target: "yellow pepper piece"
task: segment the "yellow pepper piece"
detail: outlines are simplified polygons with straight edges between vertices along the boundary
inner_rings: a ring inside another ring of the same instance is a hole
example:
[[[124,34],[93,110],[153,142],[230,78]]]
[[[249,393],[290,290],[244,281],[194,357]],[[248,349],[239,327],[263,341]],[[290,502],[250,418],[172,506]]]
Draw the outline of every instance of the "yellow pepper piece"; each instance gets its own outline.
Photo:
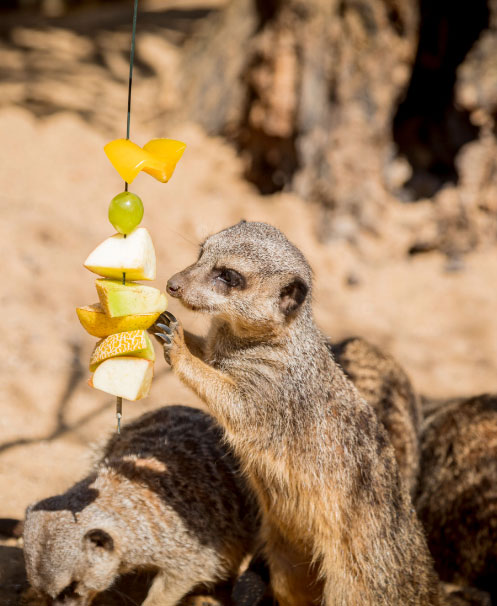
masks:
[[[156,163],[143,170],[161,182],[166,183],[171,177],[179,160],[180,160],[187,145],[180,141],[169,139],[152,139],[142,147],[143,149],[155,157]]]
[[[124,139],[117,139],[105,145],[104,150],[111,163],[125,182],[132,183],[140,171],[146,172],[161,182],[165,183],[171,178],[177,163],[181,157],[186,147],[186,143],[170,139],[153,139],[141,148],[130,140]]]

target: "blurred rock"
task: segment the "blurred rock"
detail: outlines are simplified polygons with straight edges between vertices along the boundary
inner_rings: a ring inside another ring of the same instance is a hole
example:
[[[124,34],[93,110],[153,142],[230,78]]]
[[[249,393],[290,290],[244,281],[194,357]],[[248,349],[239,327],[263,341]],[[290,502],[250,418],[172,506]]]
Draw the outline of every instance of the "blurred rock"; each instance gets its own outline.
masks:
[[[264,3],[247,0],[234,0],[224,13],[208,26],[184,62],[194,73],[189,90],[189,112],[211,132],[226,134],[236,143],[244,158],[246,175],[264,194],[291,189],[306,199],[318,201],[332,210],[328,225],[322,225],[321,237],[343,232],[344,216],[350,217],[354,232],[362,228],[381,232],[381,220],[391,197],[384,184],[385,164],[391,145],[391,124],[397,100],[408,81],[417,41],[417,3],[401,0],[393,4],[384,0],[331,2],[320,0],[277,2],[273,0]],[[386,171],[395,188],[410,170],[400,164]]]

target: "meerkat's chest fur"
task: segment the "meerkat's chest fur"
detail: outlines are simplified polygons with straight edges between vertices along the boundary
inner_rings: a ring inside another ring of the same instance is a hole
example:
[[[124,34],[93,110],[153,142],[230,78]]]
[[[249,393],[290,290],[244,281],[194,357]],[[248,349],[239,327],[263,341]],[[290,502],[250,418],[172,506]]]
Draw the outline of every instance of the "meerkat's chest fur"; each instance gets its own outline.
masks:
[[[319,331],[314,329],[314,343],[290,337],[275,344],[249,341],[235,338],[224,325],[213,324],[207,342],[207,360],[209,364],[232,377],[239,388],[239,395],[244,401],[245,424],[236,430],[251,436],[253,427],[257,428],[259,439],[274,476],[274,470],[281,466],[296,480],[295,473],[302,471],[306,486],[321,481],[321,475],[328,477],[330,473],[336,477],[344,475],[342,467],[357,467],[362,460],[357,451],[368,450],[368,456],[375,456],[374,442],[377,423],[373,412],[334,362]],[[237,439],[244,437],[238,433]]]

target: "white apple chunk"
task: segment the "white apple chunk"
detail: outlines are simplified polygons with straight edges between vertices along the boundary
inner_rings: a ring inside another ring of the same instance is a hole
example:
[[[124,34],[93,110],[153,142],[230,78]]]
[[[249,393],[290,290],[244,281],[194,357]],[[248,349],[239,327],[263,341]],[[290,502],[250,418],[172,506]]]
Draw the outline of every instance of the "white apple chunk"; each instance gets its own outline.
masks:
[[[127,280],[154,280],[156,276],[156,256],[151,236],[146,228],[142,227],[136,229],[127,236],[118,233],[106,239],[91,252],[83,265],[91,271],[97,274],[108,278],[121,279],[124,272]]]
[[[107,359],[98,366],[89,382],[90,386],[110,394],[124,398],[131,401],[135,401],[148,396],[153,378],[153,371],[154,363],[146,359],[128,356],[130,357],[118,357]]]

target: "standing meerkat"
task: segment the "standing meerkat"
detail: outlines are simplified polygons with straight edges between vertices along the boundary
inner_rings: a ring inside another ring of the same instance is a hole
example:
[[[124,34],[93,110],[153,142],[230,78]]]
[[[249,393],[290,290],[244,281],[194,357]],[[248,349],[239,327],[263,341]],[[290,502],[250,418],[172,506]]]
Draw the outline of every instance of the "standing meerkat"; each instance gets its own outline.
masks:
[[[423,427],[420,472],[420,479],[415,502],[418,514],[428,536],[428,544],[435,561],[435,567],[443,581],[477,587],[491,593],[492,604],[497,604],[497,395],[486,394],[447,404],[427,418]]]
[[[407,374],[394,357],[360,337],[351,337],[339,342],[328,341],[327,345],[332,353],[336,362],[340,365],[359,392],[373,408],[387,432],[393,446],[399,471],[412,496],[416,485],[419,467],[420,433],[422,413],[419,399]],[[259,555],[251,563],[248,569],[237,581],[235,585],[234,594],[243,593],[243,601],[248,596],[253,597],[256,593],[261,594],[263,584],[269,584],[267,566],[263,558]],[[449,602],[458,606],[483,606],[483,602],[465,601],[461,595],[459,587],[457,596],[450,594]]]
[[[184,330],[167,312],[153,329],[164,344],[164,354],[177,376],[204,401],[225,431],[257,495],[262,514],[262,534],[271,575],[272,588],[280,606],[302,606],[324,602],[327,606],[388,605],[433,605],[445,603],[424,538],[406,487],[401,481],[391,445],[371,406],[362,398],[330,355],[325,337],[315,326],[311,306],[311,270],[302,253],[277,229],[264,223],[242,222],[209,237],[201,247],[197,262],[169,279],[167,291],[191,309],[210,313],[214,318],[205,342]]]
[[[53,606],[87,606],[97,594],[109,588],[119,575],[139,571],[158,571],[143,606],[173,606],[198,584],[210,584],[237,576],[242,559],[255,548],[255,539],[259,525],[256,505],[234,457],[225,447],[221,430],[212,418],[199,410],[182,406],[171,406],[154,411],[125,426],[120,436],[113,436],[104,448],[102,460],[97,464],[93,473],[61,495],[42,500],[28,508],[24,528],[24,550],[28,580],[34,589]]]
[[[337,343],[330,343],[329,346],[335,358],[361,395],[373,408],[387,432],[393,447],[399,471],[412,496],[416,486],[419,469],[420,445],[420,433],[422,417],[420,401],[405,371],[392,356],[376,347],[363,338],[353,337]]]

